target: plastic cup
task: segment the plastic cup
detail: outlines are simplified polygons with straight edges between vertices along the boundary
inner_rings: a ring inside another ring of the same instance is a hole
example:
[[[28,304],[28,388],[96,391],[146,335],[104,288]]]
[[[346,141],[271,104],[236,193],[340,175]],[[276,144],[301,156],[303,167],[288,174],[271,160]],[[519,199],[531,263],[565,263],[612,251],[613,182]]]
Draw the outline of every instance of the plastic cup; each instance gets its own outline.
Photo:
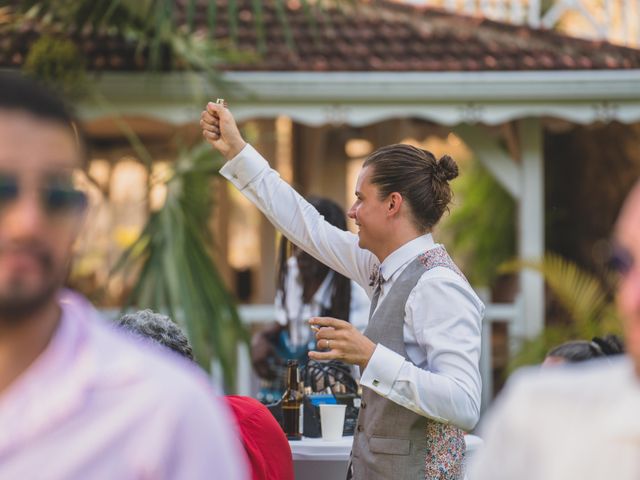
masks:
[[[320,408],[321,425],[322,439],[325,441],[336,441],[342,438],[345,417],[346,405],[334,404],[322,404],[318,407]]]

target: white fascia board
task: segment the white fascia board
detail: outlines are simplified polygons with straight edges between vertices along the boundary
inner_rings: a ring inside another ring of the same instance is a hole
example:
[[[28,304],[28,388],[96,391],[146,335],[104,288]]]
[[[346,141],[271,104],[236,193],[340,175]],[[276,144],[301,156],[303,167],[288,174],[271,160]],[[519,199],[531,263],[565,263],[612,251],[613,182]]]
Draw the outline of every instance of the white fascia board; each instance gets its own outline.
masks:
[[[240,84],[260,98],[273,99],[286,99],[369,101],[441,101],[446,100],[463,101],[468,100],[491,101],[588,100],[596,98],[604,100],[640,99],[640,70],[606,71],[555,71],[533,72],[439,72],[427,73],[417,72],[395,73],[390,72],[318,73],[294,72],[264,72],[230,73],[225,77]]]
[[[604,70],[597,71],[471,72],[329,72],[325,73],[307,72],[230,72],[223,75],[224,80],[231,83],[226,95],[239,100],[268,101],[279,100],[291,102],[334,101],[366,102],[375,101],[385,103],[391,101],[465,101],[472,100],[481,101],[608,100],[640,100],[640,70]],[[199,93],[216,90],[201,74],[174,73],[162,74],[132,73],[109,73],[101,76],[97,81],[98,88],[109,97],[149,99],[150,96],[176,100],[188,100]]]
[[[583,124],[616,120],[625,123],[640,121],[640,70],[595,71],[391,73],[385,72],[332,72],[326,73],[304,72],[233,72],[223,75],[227,85],[224,89],[214,85],[201,74],[174,73],[162,74],[140,73],[111,73],[101,75],[96,81],[97,90],[120,115],[145,115],[176,123],[192,122],[198,116],[206,100],[224,97],[229,101],[238,120],[286,115],[297,121],[311,125],[336,124],[364,125],[389,118],[416,117],[446,125],[469,123],[497,124],[517,118],[552,116]],[[103,105],[86,103],[80,106],[81,117],[88,119],[110,115]]]

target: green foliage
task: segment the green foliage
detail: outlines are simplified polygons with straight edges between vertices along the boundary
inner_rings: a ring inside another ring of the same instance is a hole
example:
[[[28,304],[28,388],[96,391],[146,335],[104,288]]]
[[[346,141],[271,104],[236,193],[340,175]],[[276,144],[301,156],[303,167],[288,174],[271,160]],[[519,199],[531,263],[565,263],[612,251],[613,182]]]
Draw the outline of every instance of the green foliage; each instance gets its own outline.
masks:
[[[504,263],[500,268],[499,272],[515,272],[525,268],[532,269],[542,274],[549,289],[570,318],[569,322],[549,326],[536,338],[523,344],[521,349],[511,361],[510,370],[526,365],[539,364],[551,348],[570,340],[585,339],[589,340],[595,336],[604,336],[608,334],[620,334],[621,323],[608,291],[598,279],[581,268],[576,264],[554,253],[547,253],[542,261],[516,260]]]
[[[465,273],[473,285],[491,286],[497,274],[498,265],[515,255],[516,242],[515,233],[515,203],[511,196],[506,192],[478,161],[474,161],[471,167],[454,185],[456,203],[460,203],[446,221],[446,230],[452,238],[448,243],[457,258],[465,259]]]
[[[30,75],[60,90],[67,97],[76,97],[82,94],[86,88],[85,60],[74,43],[67,39],[45,35],[41,37],[31,45],[23,66],[23,70]]]
[[[210,183],[216,171],[209,149],[196,149],[182,154],[176,164],[174,174],[167,182],[168,194],[164,207],[151,215],[141,235],[119,260],[116,270],[126,275],[139,275],[128,304],[166,312],[187,328],[197,358],[204,368],[209,368],[211,358],[219,360],[229,388],[235,379],[236,348],[239,341],[247,341],[247,334],[240,322],[232,299],[219,276],[207,247],[211,242],[207,228],[210,214],[212,189]],[[175,24],[177,3],[173,0],[21,0],[5,8],[9,20],[1,27],[18,30],[36,23],[43,36],[31,49],[25,68],[41,79],[62,85],[68,94],[82,92],[77,83],[84,77],[84,63],[72,40],[58,40],[64,36],[70,38],[80,32],[98,32],[109,35],[118,34],[137,44],[138,52],[147,56],[149,69],[179,68],[191,72],[204,72],[221,93],[228,87],[219,74],[217,67],[223,61],[228,63],[248,57],[235,49],[239,27],[239,0],[228,0],[227,17],[218,14],[216,0],[185,0],[186,23],[179,26]],[[152,159],[140,139],[113,111],[113,116],[141,160],[150,168]],[[265,2],[251,0],[251,6],[255,20],[257,51],[263,54],[266,50],[263,7]],[[320,0],[312,2],[302,1],[315,33],[315,19],[324,5],[355,4],[354,0]],[[285,6],[287,0],[273,0],[289,46],[295,49]],[[194,35],[196,9],[205,6],[209,36]],[[223,42],[213,37],[214,28],[224,17],[230,33],[230,38]],[[105,100],[89,88],[89,93],[107,111]]]
[[[207,246],[212,241],[207,226],[213,202],[211,183],[220,165],[212,161],[213,153],[207,145],[202,144],[192,150],[182,152],[176,163],[173,175],[166,180],[167,196],[164,206],[158,211],[152,213],[148,222],[137,241],[123,254],[114,272],[130,273],[140,269],[136,285],[125,307],[150,308],[157,311],[167,312],[173,319],[186,326],[197,360],[206,369],[210,369],[210,358],[216,358],[221,364],[227,389],[231,392],[234,388],[238,342],[248,342],[248,334],[239,318],[232,295],[228,292],[216,268]]]
[[[166,59],[171,58],[172,65],[209,72],[215,79],[217,71],[210,66],[218,59],[233,58],[237,53],[241,1],[227,0],[226,5],[225,26],[229,28],[229,39],[222,42],[212,36],[200,37],[199,41],[208,43],[207,49],[212,56],[198,58],[197,62],[191,64],[195,51],[185,58],[175,46],[194,42],[195,16],[197,9],[206,6],[207,29],[213,34],[217,23],[221,18],[216,0],[185,0],[184,5],[185,20],[184,25],[176,25],[178,1],[173,0],[24,0],[11,7],[15,17],[14,22],[16,29],[23,23],[37,22],[42,32],[61,32],[98,31],[121,35],[136,42],[140,52],[148,51],[148,65],[153,70],[166,68]],[[266,49],[263,12],[266,2],[250,0],[256,33],[256,50],[262,54]],[[274,0],[268,3],[274,6],[277,18],[283,29],[286,43],[291,50],[295,50],[295,43],[289,22],[285,0]],[[302,4],[314,33],[317,13],[325,6],[356,5],[355,0],[316,0],[314,14],[305,0]]]

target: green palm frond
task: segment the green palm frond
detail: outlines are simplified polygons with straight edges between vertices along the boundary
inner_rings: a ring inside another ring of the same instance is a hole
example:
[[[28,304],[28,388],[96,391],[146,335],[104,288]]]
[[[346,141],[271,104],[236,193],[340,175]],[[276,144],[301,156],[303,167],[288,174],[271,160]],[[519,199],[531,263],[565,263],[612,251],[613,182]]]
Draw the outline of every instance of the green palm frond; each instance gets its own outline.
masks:
[[[513,199],[478,161],[474,161],[470,169],[453,184],[455,194],[454,201],[457,205],[449,217],[443,219],[442,234],[448,237],[446,243],[457,258],[463,259],[465,273],[473,285],[491,286],[496,278],[498,265],[516,255],[516,242],[515,229],[516,207]]]
[[[536,339],[525,342],[511,363],[510,369],[529,364],[540,363],[551,348],[569,340],[584,339],[590,340],[593,336],[604,336],[611,333],[620,334],[621,324],[609,292],[598,278],[586,271],[576,264],[554,253],[547,253],[542,261],[520,260],[513,260],[502,264],[498,271],[504,273],[511,273],[524,269],[533,269],[542,275],[549,289],[572,320],[566,324],[548,326]]]
[[[115,269],[114,273],[131,272],[134,265],[141,265],[136,285],[127,302],[127,307],[148,308],[167,313],[186,328],[198,361],[204,368],[209,369],[211,359],[215,357],[220,363],[227,389],[233,391],[236,376],[237,348],[239,343],[248,341],[248,334],[241,322],[232,296],[227,290],[207,246],[212,241],[207,226],[212,206],[212,192],[211,183],[220,165],[213,162],[211,148],[205,145],[201,145],[191,150],[182,152],[176,163],[172,177],[167,182],[167,196],[164,206],[158,211],[153,213],[139,238],[124,253]]]
[[[576,264],[554,253],[547,253],[542,261],[516,260],[504,263],[499,269],[500,272],[511,273],[518,271],[524,268],[534,269],[543,275],[544,279],[556,298],[578,326],[585,328],[598,320],[609,302],[607,294],[599,280],[582,269]]]

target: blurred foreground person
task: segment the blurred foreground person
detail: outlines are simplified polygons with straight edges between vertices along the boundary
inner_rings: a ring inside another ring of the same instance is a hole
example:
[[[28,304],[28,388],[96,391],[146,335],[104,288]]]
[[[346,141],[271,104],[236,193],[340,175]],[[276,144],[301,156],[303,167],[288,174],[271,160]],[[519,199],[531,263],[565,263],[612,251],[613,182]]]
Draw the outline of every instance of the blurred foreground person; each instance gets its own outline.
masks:
[[[240,443],[228,419],[228,410],[213,394],[204,375],[195,368],[166,354],[140,345],[104,324],[87,301],[78,295],[62,290],[72,255],[72,246],[82,225],[87,205],[86,195],[75,188],[73,180],[82,173],[89,159],[72,117],[61,101],[36,83],[14,74],[0,73],[0,479],[82,480],[87,479],[247,479]]]
[[[615,254],[620,275],[617,297],[617,303],[623,322],[627,354],[558,369],[537,369],[516,374],[496,403],[481,433],[486,445],[476,456],[469,476],[469,480],[565,480],[569,479],[592,480],[636,480],[640,478],[640,311],[640,184],[637,184],[627,199],[618,220],[615,231],[616,249]]]
[[[234,414],[251,467],[251,479],[256,480],[294,480],[293,463],[290,447],[282,429],[268,409],[258,401],[249,397],[228,395],[224,397]],[[168,348],[194,362],[191,344],[180,328],[167,316],[155,313],[149,309],[122,316],[118,322],[120,327],[144,340],[149,341],[164,348]],[[211,478],[219,478],[215,474]]]

